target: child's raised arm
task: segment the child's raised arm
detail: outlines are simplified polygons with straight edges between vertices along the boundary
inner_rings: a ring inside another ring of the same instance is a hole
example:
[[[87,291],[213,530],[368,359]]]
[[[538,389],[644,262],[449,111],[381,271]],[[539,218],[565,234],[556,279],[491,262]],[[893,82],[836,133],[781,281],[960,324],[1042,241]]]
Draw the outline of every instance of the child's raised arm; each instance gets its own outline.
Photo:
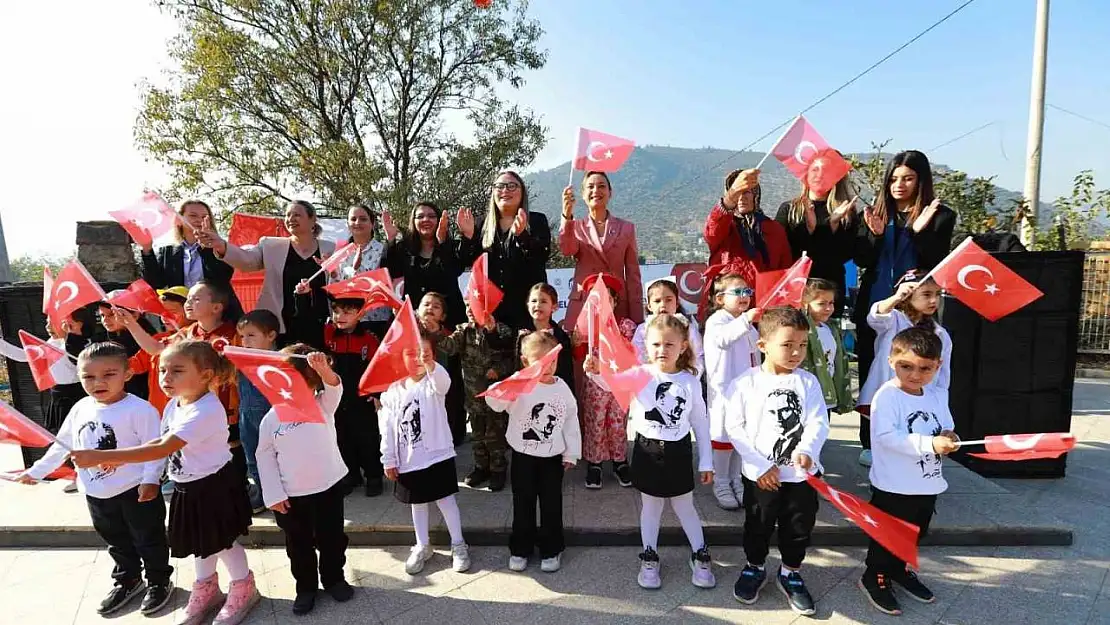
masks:
[[[160,341],[151,336],[139,323],[137,317],[129,311],[116,308],[114,312],[124,326],[131,334],[140,348],[149,354],[154,355],[158,355],[165,349],[165,345]],[[152,372],[156,375],[158,372]]]
[[[181,449],[186,445],[185,441],[172,434],[166,434],[159,438],[139,446],[112,450],[75,450],[69,455],[76,466],[83,468],[103,464],[127,464],[151,462],[164,458]]]

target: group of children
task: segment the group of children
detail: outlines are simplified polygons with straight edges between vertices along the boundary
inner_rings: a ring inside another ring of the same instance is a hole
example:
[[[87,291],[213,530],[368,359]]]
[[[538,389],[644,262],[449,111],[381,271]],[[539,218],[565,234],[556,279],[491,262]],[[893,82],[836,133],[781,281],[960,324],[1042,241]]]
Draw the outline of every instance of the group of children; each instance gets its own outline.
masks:
[[[509,569],[521,572],[538,549],[543,572],[558,571],[564,547],[561,492],[564,472],[585,458],[587,488],[601,488],[603,461],[611,461],[618,483],[641,491],[640,586],[660,588],[659,527],[668,500],[691,544],[691,583],[702,588],[717,585],[692,493],[696,483],[711,484],[723,508],[745,508],[744,545],[748,560],[733,590],[738,601],[753,604],[767,578],[765,563],[771,537],[777,533],[782,564],[776,581],[797,613],[814,614],[814,605],[799,572],[816,518],[817,496],[805,476],[821,474],[820,453],[828,433],[830,412],[850,409],[846,358],[838,333],[829,322],[837,285],[811,279],[802,308],[753,309],[754,293],[738,272],[726,267],[713,280],[715,310],[706,321],[704,338],[680,309],[677,286],[669,280],[654,281],[647,289],[649,319],[639,327],[620,319],[621,331],[637,346],[648,381],[625,412],[598,373],[598,359],[551,320],[558,299],[552,286],[537,283],[528,294],[533,328],[516,333],[493,319],[480,326],[473,317],[453,331],[443,328],[445,297],[428,292],[419,303],[420,349],[403,353],[407,376],[377,397],[359,396],[357,384],[379,341],[359,318],[362,300],[334,300],[323,351],[299,343],[281,349],[317,396],[324,423],[282,423],[259,392],[220,355],[221,343],[276,350],[278,322],[272,313],[255,310],[233,324],[223,319],[231,295],[219,285],[201,282],[188,291],[182,304],[185,328],[153,336],[130,310],[104,307],[104,323],[130,336],[143,355],[113,341],[80,345],[76,376],[88,396],[69,407],[55,444],[20,480],[31,484],[72,458],[96,528],[115,562],[115,586],[98,611],[111,614],[145,591],[141,611],[153,615],[170,600],[170,557],[194,556],[197,579],[178,623],[191,625],[218,611],[215,624],[240,622],[260,598],[238,537],[246,533],[253,513],[269,507],[283,531],[296,587],[294,614],[312,611],[319,587],[340,602],[354,594],[343,576],[347,538],[343,530],[343,497],[362,484],[368,497],[382,493],[383,477],[393,481],[395,498],[410,505],[416,541],[404,569],[416,575],[433,555],[429,542],[430,506],[434,501],[448,527],[454,571],[471,568],[458,504],[455,445],[445,399],[453,383],[444,359],[460,358],[476,464],[464,483],[499,491],[511,477],[514,495]],[[871,469],[874,505],[927,529],[937,494],[945,489],[939,458],[957,448],[943,385],[951,341],[932,317],[936,309],[936,285],[907,278],[890,299],[877,303],[869,317],[888,356],[868,378],[875,459]],[[891,580],[924,601],[933,597],[906,565],[873,541],[861,585],[877,608],[898,613]],[[535,363],[561,344],[564,350],[542,373],[534,390],[510,401],[478,397],[491,383]],[[149,372],[149,404],[127,391],[127,384],[138,371]],[[158,489],[165,470],[172,490],[168,516]],[[231,580],[226,598],[218,584],[217,561],[223,561]],[[624,289],[613,276],[600,276],[615,298]],[[637,434],[628,461],[627,426]],[[577,376],[571,354],[582,357]]]

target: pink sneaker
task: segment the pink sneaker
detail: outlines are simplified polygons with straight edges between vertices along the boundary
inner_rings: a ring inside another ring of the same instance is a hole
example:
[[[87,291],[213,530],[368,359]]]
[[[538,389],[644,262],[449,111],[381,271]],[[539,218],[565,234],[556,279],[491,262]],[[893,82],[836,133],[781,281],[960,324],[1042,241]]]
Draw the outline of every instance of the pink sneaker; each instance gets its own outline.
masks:
[[[235,625],[242,621],[254,606],[260,601],[261,597],[256,587],[253,572],[249,572],[245,579],[231,582],[227,599],[223,606],[214,620],[212,625]]]
[[[209,614],[223,603],[225,595],[219,590],[218,573],[207,578],[196,581],[193,585],[190,597],[183,611],[179,613],[174,621],[174,625],[195,625],[206,619]]]

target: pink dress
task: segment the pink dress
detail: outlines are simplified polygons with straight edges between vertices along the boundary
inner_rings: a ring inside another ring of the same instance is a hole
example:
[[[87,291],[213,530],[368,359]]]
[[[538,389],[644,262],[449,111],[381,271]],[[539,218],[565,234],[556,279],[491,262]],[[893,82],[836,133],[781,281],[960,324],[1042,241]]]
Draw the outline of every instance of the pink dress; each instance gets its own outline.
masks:
[[[579,375],[579,396],[581,400],[580,420],[582,436],[583,458],[588,463],[594,464],[609,460],[620,462],[626,461],[627,453],[627,413],[609,392],[604,390],[586,376]],[[621,318],[618,323],[621,333],[626,339],[631,340],[636,330],[636,323],[627,318]]]

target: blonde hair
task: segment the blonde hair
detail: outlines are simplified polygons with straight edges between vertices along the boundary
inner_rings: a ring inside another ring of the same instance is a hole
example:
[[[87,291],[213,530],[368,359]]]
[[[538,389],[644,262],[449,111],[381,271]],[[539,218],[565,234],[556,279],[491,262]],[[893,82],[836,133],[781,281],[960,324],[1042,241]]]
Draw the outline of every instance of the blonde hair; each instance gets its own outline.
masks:
[[[830,214],[849,202],[858,194],[848,175],[844,175],[836,184],[829,194],[827,200],[827,207]],[[795,225],[803,223],[805,218],[805,211],[811,201],[809,197],[809,188],[807,183],[803,181],[799,195],[792,200],[788,214],[788,223]]]
[[[675,367],[681,371],[687,371],[696,375],[697,371],[695,356],[689,338],[689,321],[684,317],[662,313],[654,316],[647,323],[646,332],[653,330],[663,331],[672,330],[679,332],[686,344],[685,348],[679,355]]]
[[[483,249],[489,249],[493,244],[499,225],[499,212],[496,201],[496,190],[491,188],[490,197],[482,230],[482,236],[481,245]],[[521,176],[514,171],[508,170],[502,170],[497,177],[508,175],[514,178],[520,187],[521,199],[517,210],[528,211],[528,200],[527,189]],[[526,232],[530,229],[530,224],[526,220],[525,225]]]
[[[160,358],[164,360],[176,356],[181,356],[187,359],[201,371],[209,370],[213,372],[213,378],[210,384],[210,389],[234,382],[236,374],[236,370],[230,362],[220,354],[216,350],[209,341],[190,339],[173,342],[161,352]]]
[[[550,332],[542,331],[534,331],[523,336],[520,345],[520,350],[522,357],[526,354],[540,353],[541,357],[559,344],[558,340]]]
[[[180,215],[184,217],[187,207],[191,205],[198,205],[204,208],[211,223],[215,227],[216,221],[211,208],[207,203],[199,199],[187,199],[181,202],[176,211]],[[181,221],[176,222],[173,228],[174,240],[178,243],[182,243],[185,241],[184,232],[185,225],[182,223],[184,219]]]

